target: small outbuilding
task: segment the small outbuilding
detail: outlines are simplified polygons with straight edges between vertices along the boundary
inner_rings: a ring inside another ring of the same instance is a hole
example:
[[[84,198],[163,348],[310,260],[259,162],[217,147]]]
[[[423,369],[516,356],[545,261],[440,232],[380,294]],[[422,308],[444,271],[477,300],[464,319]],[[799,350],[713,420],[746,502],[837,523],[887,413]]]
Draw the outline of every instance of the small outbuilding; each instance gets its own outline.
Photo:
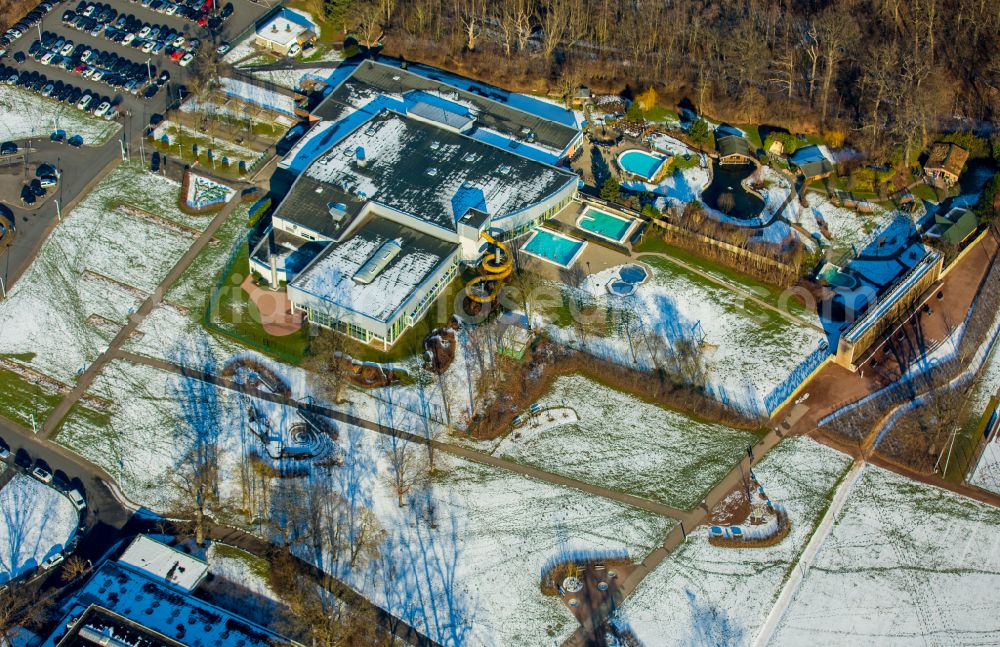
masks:
[[[833,173],[835,167],[831,157],[824,146],[811,145],[797,150],[790,156],[789,160],[805,178],[807,182],[827,177]]]
[[[316,26],[300,13],[284,8],[276,14],[256,31],[255,44],[261,48],[282,55],[289,55],[295,44],[300,48],[308,44],[314,43],[316,39]]]
[[[960,247],[974,234],[978,227],[978,219],[974,213],[967,209],[957,207],[950,209],[946,215],[935,215],[934,224],[927,232],[927,238],[937,238],[954,247]]]
[[[717,136],[716,147],[718,151],[720,164],[727,165],[735,165],[751,163],[756,161],[750,150],[749,144],[745,138],[735,135],[726,135],[719,137]]]
[[[928,158],[924,166],[925,181],[930,185],[938,188],[947,189],[953,187],[958,181],[969,155],[968,151],[954,144],[940,142],[933,145]]]

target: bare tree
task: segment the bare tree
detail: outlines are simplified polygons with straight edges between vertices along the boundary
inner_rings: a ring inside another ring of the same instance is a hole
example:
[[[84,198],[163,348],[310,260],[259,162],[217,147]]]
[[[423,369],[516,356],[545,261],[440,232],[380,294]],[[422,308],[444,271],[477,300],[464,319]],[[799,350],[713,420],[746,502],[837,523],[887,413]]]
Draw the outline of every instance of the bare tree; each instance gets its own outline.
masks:
[[[347,352],[347,339],[344,335],[318,327],[312,329],[313,335],[310,342],[309,351],[303,366],[312,376],[320,391],[334,402],[340,404],[343,400],[343,393],[349,382],[349,375],[351,363]]]
[[[16,639],[20,637],[31,638],[29,630],[44,624],[52,607],[53,601],[50,597],[41,595],[36,587],[22,581],[10,582],[5,588],[0,589],[0,636],[10,640]]]

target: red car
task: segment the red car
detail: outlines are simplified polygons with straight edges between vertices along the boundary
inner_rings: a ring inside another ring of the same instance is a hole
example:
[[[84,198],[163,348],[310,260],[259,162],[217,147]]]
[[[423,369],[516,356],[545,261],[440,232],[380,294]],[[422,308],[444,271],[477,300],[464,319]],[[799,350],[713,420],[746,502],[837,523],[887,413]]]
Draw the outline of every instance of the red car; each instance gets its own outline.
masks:
[[[208,22],[208,17],[205,15],[203,15],[198,19],[197,24],[199,26],[205,26]]]
[[[79,74],[86,70],[87,69],[87,65],[81,63],[77,65],[74,69],[74,73]]]
[[[176,61],[180,60],[184,54],[184,50],[180,49],[176,49],[178,50],[173,51],[170,55],[171,60]]]

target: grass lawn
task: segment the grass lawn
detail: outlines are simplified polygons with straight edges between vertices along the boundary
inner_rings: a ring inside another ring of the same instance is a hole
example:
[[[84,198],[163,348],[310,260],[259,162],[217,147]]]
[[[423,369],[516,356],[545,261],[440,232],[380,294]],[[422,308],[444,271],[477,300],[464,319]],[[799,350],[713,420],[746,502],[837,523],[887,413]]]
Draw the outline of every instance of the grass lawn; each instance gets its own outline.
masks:
[[[172,286],[165,297],[167,301],[184,307],[200,320],[207,303],[213,281],[223,269],[237,239],[243,240],[247,233],[247,221],[250,204],[240,204],[230,215],[216,233],[212,241],[201,252]]]
[[[643,116],[646,121],[659,123],[668,122],[678,122],[680,118],[677,112],[668,108],[657,106],[643,112]]]
[[[816,314],[807,310],[799,299],[783,297],[784,290],[742,274],[725,265],[703,258],[666,242],[657,236],[650,234],[645,237],[641,243],[633,248],[638,257],[643,253],[662,253],[694,266],[716,278],[735,287],[752,292],[758,298],[774,306],[784,308],[794,315],[806,318],[813,318]],[[673,270],[695,277],[692,272],[671,263]],[[704,281],[701,276],[694,279]]]
[[[309,341],[308,330],[305,326],[299,332],[283,337],[276,337],[265,332],[261,324],[259,311],[248,295],[240,286],[248,272],[248,253],[247,246],[243,244],[229,272],[215,284],[221,287],[214,303],[210,303],[210,310],[205,315],[204,320],[208,329],[283,361],[298,365],[305,356]]]
[[[36,423],[40,425],[62,399],[62,395],[46,387],[30,382],[16,373],[0,367],[0,412],[1,416],[18,423],[28,428],[32,428],[32,414]]]

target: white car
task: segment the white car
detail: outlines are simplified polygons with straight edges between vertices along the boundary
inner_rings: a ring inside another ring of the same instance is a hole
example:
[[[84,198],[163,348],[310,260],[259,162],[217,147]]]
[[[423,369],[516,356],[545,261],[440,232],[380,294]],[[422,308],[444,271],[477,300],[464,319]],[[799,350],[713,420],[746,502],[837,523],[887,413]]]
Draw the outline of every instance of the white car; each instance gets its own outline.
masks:
[[[95,116],[100,117],[104,116],[111,107],[110,103],[104,100],[97,108],[94,113]]]
[[[177,48],[181,47],[184,43],[186,39],[182,36],[178,36],[170,43],[173,47]]]
[[[227,43],[223,43],[218,47],[216,51],[218,55],[223,55],[229,52],[231,48],[231,45]]]
[[[151,40],[147,40],[143,45],[141,49],[142,53],[150,53],[155,45],[155,41]]]
[[[89,107],[93,100],[92,95],[87,94],[82,97],[77,104],[77,108],[81,110],[85,110]]]
[[[48,65],[52,60],[55,55],[53,52],[48,52],[43,55],[40,61],[43,65]]]
[[[146,38],[149,34],[151,31],[151,27],[149,26],[145,26],[141,28],[142,29],[138,32],[138,36],[141,38]]]
[[[48,570],[59,564],[64,561],[64,557],[62,553],[57,553],[49,557],[44,560],[41,564],[41,570]]]
[[[166,9],[164,13],[167,15],[173,15],[176,13],[177,9],[178,8],[176,4],[171,3]]]
[[[101,70],[96,70],[90,75],[90,79],[94,81],[99,81],[103,78],[104,74],[105,73]]]
[[[121,45],[129,45],[136,37],[135,33],[129,32],[123,38]]]
[[[79,491],[75,489],[70,489],[66,494],[70,501],[77,510],[81,511],[86,508],[86,503],[84,498]]]
[[[64,56],[69,56],[73,51],[74,47],[74,43],[71,41],[67,41],[62,48],[59,53]]]
[[[190,64],[190,63],[194,58],[194,54],[189,52],[185,54],[179,62],[179,66],[185,67]]]
[[[288,52],[288,56],[293,57],[297,55],[301,50],[301,46],[297,43],[293,43],[289,48]]]
[[[10,455],[10,451],[7,447],[0,445],[0,461],[4,462],[8,461]]]
[[[36,465],[31,472],[32,476],[43,483],[48,484],[52,483],[53,479],[53,474],[39,465]]]

